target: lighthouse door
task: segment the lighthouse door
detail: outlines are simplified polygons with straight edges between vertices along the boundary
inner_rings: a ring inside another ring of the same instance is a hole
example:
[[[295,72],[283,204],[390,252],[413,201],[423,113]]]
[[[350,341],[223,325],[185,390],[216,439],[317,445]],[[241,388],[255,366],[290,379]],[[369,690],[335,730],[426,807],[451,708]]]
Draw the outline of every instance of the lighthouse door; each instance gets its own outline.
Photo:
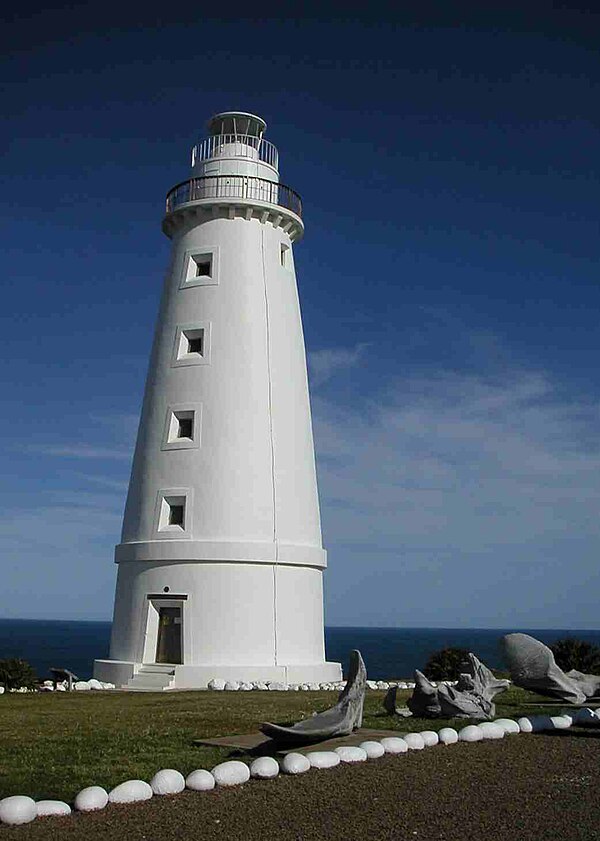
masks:
[[[156,663],[182,664],[182,641],[181,637],[182,623],[181,607],[177,606],[173,607],[160,606],[159,611],[158,634],[157,640],[156,659]]]

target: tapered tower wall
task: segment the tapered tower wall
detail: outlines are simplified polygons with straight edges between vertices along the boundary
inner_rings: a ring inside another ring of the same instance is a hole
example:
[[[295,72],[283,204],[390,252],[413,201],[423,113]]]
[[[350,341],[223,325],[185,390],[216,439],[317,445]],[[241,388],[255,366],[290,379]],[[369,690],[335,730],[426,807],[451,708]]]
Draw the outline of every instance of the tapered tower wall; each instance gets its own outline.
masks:
[[[161,606],[180,604],[181,662],[175,663],[173,686],[203,686],[212,676],[240,679],[336,680],[340,666],[324,662],[322,572],[327,560],[322,547],[305,353],[292,247],[303,231],[299,214],[285,206],[276,168],[254,161],[255,139],[210,143],[215,168],[207,174],[208,163],[194,163],[194,172],[202,172],[168,213],[164,228],[173,240],[172,258],[165,282],[151,357],[120,543],[116,550],[118,572],[110,660],[96,662],[96,671],[104,679],[133,675],[156,658]],[[239,175],[258,164],[271,178]]]

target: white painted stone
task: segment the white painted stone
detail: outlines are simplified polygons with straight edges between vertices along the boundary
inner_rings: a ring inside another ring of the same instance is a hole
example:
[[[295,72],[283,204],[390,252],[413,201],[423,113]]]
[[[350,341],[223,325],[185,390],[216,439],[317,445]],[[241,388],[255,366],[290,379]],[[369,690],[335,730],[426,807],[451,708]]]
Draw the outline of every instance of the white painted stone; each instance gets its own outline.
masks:
[[[339,756],[342,763],[354,763],[366,761],[368,757],[366,751],[359,747],[353,746],[342,746],[335,749],[335,751]]]
[[[564,716],[560,715],[558,716],[552,716],[551,721],[555,729],[569,729],[572,725],[572,719],[568,716]],[[596,720],[597,722],[597,726],[600,726],[600,720]]]
[[[483,733],[479,727],[475,725],[469,725],[459,730],[458,735],[459,741],[470,742],[477,742],[483,740],[484,736]]]
[[[219,678],[214,678],[209,681],[207,685],[209,690],[216,691],[223,691],[226,685],[226,681]]]
[[[74,808],[78,811],[84,812],[95,811],[105,808],[109,801],[109,796],[105,789],[99,786],[91,786],[85,788],[78,793],[74,802]]]
[[[401,736],[408,746],[409,750],[422,750],[425,746],[425,742],[420,733],[411,732]]]
[[[215,779],[209,771],[202,769],[198,769],[191,772],[186,778],[185,783],[187,788],[194,791],[208,791],[214,789],[216,784]]]
[[[268,691],[289,691],[289,686],[287,683],[279,682],[269,682],[268,685]]]
[[[55,800],[44,800],[36,802],[37,813],[38,817],[53,816],[62,816],[71,814],[71,808],[67,803]]]
[[[406,682],[399,682],[398,684],[398,688],[402,690],[407,690],[408,688],[408,686]]]
[[[150,799],[153,795],[152,787],[146,782],[138,779],[134,779],[123,782],[111,790],[109,794],[109,802],[114,803],[127,803],[143,801]]]
[[[507,735],[520,733],[520,728],[517,722],[511,719],[501,718],[493,721],[493,723],[497,725],[502,727]]]
[[[409,749],[408,745],[403,738],[395,737],[386,737],[381,739],[381,743],[386,753],[395,754],[399,754],[406,753]]]
[[[430,730],[422,731],[419,734],[422,738],[426,747],[430,747],[438,745],[439,741],[440,741],[438,733]]]
[[[104,687],[103,683],[93,678],[88,681],[90,689],[98,691],[98,690],[102,690],[105,688]]]
[[[517,721],[521,733],[533,733],[533,726],[531,721],[529,717],[520,717]]]
[[[458,742],[459,738],[458,732],[453,728],[445,727],[440,729],[438,733],[439,740],[441,744],[448,745],[455,744]]]
[[[383,690],[387,691],[389,688],[389,683],[388,683],[384,681],[378,681],[377,684],[377,689],[379,690]]]
[[[37,816],[37,810],[35,802],[32,798],[25,796],[13,795],[0,800],[0,823],[12,825],[19,825],[28,823],[34,820]]]
[[[366,753],[368,758],[371,759],[379,758],[384,755],[385,751],[384,746],[380,742],[367,740],[359,745]]]
[[[91,689],[89,681],[76,681],[73,685],[73,689],[77,691],[87,691]]]
[[[285,774],[295,775],[304,773],[310,769],[311,765],[307,757],[302,754],[293,752],[286,754],[281,765],[281,769]]]
[[[242,682],[239,687],[240,691],[251,691],[255,688],[254,687],[251,682]]]
[[[505,735],[505,731],[503,727],[493,722],[487,721],[489,722],[482,722],[476,726],[483,732],[484,739],[493,740],[503,739]]]
[[[377,686],[377,682],[371,680],[367,680],[366,683],[367,687],[372,690],[376,690],[378,688]]]
[[[239,689],[239,682],[237,681],[228,681],[225,683],[224,690],[227,691],[238,691]]]
[[[39,686],[38,687],[38,692],[53,692],[54,690],[54,686],[41,685]]]
[[[177,794],[183,791],[185,787],[185,780],[183,776],[179,771],[172,769],[162,769],[155,774],[150,782],[151,789],[155,795],[166,795]]]
[[[5,687],[4,686],[0,686],[0,696],[2,693],[3,695],[5,691]]]
[[[64,692],[68,691],[67,690],[67,687],[64,685],[59,683],[55,688],[55,691]]]
[[[310,685],[308,684],[302,684],[300,688],[303,691],[309,691],[310,689]]]
[[[309,761],[311,767],[318,769],[325,769],[334,767],[340,764],[341,760],[339,754],[334,751],[313,751],[306,754],[306,757]]]
[[[112,690],[116,689],[116,687],[114,683],[113,683],[105,681],[102,682],[104,690]]]
[[[266,683],[262,682],[258,682],[256,686],[256,689],[260,691],[268,691],[268,687]]]
[[[254,778],[265,779],[273,779],[279,775],[279,763],[272,757],[265,756],[255,759],[250,766],[250,776]]]
[[[250,778],[250,768],[244,763],[237,760],[232,760],[221,763],[213,768],[211,772],[218,786],[228,787],[246,783]]]

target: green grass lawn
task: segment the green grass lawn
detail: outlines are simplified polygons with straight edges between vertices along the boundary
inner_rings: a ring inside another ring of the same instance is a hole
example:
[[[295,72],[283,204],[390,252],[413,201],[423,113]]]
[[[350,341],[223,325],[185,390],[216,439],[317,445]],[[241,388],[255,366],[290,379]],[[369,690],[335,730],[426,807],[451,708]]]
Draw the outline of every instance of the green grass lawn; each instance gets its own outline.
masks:
[[[231,755],[231,750],[193,746],[193,739],[256,731],[261,721],[293,722],[331,706],[337,697],[333,692],[254,692],[192,692],[152,693],[94,692],[11,694],[0,695],[0,798],[15,794],[72,801],[81,788],[95,783],[109,789],[126,779],[137,778],[148,780],[161,768],[172,767],[186,774],[197,768],[210,768]],[[380,705],[385,692],[367,691],[363,727],[404,731],[436,729],[449,725],[458,728],[469,722],[388,717]],[[538,711],[529,705],[537,696],[513,688],[497,698],[497,716],[513,718]],[[398,691],[398,704],[404,704],[411,693]]]

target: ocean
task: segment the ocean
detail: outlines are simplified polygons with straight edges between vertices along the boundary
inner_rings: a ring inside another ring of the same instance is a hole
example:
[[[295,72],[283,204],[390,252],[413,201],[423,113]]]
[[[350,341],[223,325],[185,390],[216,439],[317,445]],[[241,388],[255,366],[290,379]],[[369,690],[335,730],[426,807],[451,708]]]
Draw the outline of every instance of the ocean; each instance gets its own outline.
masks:
[[[422,668],[431,653],[446,646],[466,648],[474,653],[491,668],[503,668],[499,643],[504,634],[514,631],[529,633],[547,644],[565,636],[577,637],[600,646],[600,631],[520,628],[500,629],[386,628],[330,627],[325,629],[327,660],[341,662],[346,669],[349,651],[355,647],[362,652],[370,679],[406,678],[411,676],[415,668]],[[83,679],[91,677],[93,660],[108,657],[111,622],[101,622],[0,619],[0,658],[19,657],[28,661],[34,666],[39,677],[46,678],[50,667],[68,668]]]

